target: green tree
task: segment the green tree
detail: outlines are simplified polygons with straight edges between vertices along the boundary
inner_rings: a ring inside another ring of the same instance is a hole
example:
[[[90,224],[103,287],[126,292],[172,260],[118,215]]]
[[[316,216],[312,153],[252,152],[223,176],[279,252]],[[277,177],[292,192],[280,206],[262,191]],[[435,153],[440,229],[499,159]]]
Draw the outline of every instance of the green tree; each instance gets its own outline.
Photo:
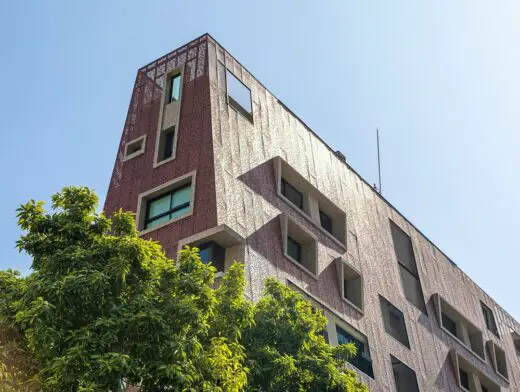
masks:
[[[177,263],[167,258],[158,243],[140,238],[132,214],[119,211],[110,218],[96,212],[98,197],[87,188],[67,187],[52,197],[52,210],[46,211],[42,202],[30,201],[18,209],[19,226],[25,231],[18,242],[18,247],[32,256],[32,274],[24,278],[11,271],[0,272],[0,387],[18,377],[20,385],[40,386],[47,392],[78,391],[121,391],[127,384],[140,385],[143,392],[176,391],[230,392],[249,391],[327,391],[361,392],[367,389],[356,381],[355,374],[344,369],[344,360],[356,349],[349,345],[331,348],[320,335],[326,319],[298,294],[274,280],[267,280],[264,298],[254,304],[244,298],[245,281],[242,265],[234,263],[216,288],[214,282],[215,268],[201,262],[197,248],[186,248],[181,251]],[[2,355],[15,348],[20,360],[2,362]]]

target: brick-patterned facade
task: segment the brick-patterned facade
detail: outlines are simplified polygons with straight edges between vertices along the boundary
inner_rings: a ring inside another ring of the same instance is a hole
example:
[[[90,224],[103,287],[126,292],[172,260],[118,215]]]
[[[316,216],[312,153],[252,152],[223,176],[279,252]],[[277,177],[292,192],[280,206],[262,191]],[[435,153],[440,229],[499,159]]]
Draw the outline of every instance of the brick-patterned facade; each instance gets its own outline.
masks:
[[[256,299],[260,296],[264,279],[273,276],[303,292],[330,316],[328,333],[335,333],[334,325],[352,329],[365,337],[373,367],[373,377],[358,371],[372,391],[409,391],[396,386],[391,356],[396,358],[415,372],[419,390],[424,392],[461,391],[459,365],[471,369],[470,392],[520,391],[520,363],[514,339],[520,332],[520,325],[368,183],[209,35],[204,35],[139,70],[104,210],[109,214],[119,209],[136,211],[139,195],[168,181],[196,170],[195,201],[192,215],[146,233],[143,237],[158,240],[165,248],[169,256],[174,257],[179,243],[190,243],[223,230],[226,234],[220,238],[228,256],[245,263],[248,298]],[[291,205],[279,193],[279,165],[286,165],[316,194],[318,199],[342,211],[344,222],[344,243],[331,237],[312,217]],[[167,71],[183,66],[184,75],[176,157],[170,162],[154,168],[155,141]],[[411,238],[425,309],[421,310],[409,301],[405,294],[391,234],[390,220]],[[285,255],[283,234],[288,221],[316,240],[317,263],[315,273],[303,268]],[[485,347],[482,358],[441,328],[441,300],[450,305],[478,332]],[[406,347],[386,332],[381,313],[380,295],[403,312],[410,347]],[[252,120],[230,105],[226,88],[226,70],[230,71],[251,90]],[[342,297],[342,278],[339,274],[344,262],[362,275],[363,309],[358,309]],[[124,161],[125,143],[144,135],[147,139],[145,154]],[[494,345],[504,350],[509,378],[501,377],[495,369]],[[498,334],[489,331],[483,317],[481,302],[490,308],[496,320]]]

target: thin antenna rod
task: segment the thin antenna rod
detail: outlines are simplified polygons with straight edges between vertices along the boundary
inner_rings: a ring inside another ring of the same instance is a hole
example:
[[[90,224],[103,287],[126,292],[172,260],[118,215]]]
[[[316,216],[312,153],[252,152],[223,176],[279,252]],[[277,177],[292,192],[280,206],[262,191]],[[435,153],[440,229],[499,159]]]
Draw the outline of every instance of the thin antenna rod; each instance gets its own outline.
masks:
[[[379,193],[382,193],[381,174],[381,169],[380,150],[379,131],[380,130],[376,129],[377,141],[377,149],[378,167],[379,186]]]

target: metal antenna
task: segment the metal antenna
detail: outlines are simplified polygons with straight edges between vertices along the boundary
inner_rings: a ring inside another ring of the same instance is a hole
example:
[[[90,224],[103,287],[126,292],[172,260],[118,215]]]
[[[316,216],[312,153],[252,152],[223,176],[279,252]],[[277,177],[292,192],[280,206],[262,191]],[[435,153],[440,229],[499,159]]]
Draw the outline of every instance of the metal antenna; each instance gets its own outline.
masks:
[[[381,168],[380,151],[379,131],[379,129],[376,129],[377,143],[377,150],[378,168],[379,186],[379,193],[382,194],[381,172]]]

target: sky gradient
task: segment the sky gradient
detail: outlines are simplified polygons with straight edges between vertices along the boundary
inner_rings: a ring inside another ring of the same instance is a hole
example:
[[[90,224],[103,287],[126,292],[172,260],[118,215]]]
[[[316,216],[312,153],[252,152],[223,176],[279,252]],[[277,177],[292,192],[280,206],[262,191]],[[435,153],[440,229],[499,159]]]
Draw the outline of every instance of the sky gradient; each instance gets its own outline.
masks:
[[[383,195],[501,305],[520,321],[520,305],[517,301],[520,270],[518,251],[520,144],[520,4],[517,0],[485,1],[325,1],[207,1],[185,2],[161,1],[106,1],[72,2],[50,0],[43,2],[0,2],[1,70],[3,90],[0,95],[1,133],[4,147],[0,156],[2,191],[0,195],[0,269],[13,268],[28,272],[31,260],[14,248],[20,232],[16,225],[15,208],[30,198],[47,200],[65,185],[86,185],[96,189],[103,203],[111,174],[137,68],[208,31],[265,85],[334,148],[345,152],[348,162],[370,183],[377,181],[375,129],[381,129]]]

